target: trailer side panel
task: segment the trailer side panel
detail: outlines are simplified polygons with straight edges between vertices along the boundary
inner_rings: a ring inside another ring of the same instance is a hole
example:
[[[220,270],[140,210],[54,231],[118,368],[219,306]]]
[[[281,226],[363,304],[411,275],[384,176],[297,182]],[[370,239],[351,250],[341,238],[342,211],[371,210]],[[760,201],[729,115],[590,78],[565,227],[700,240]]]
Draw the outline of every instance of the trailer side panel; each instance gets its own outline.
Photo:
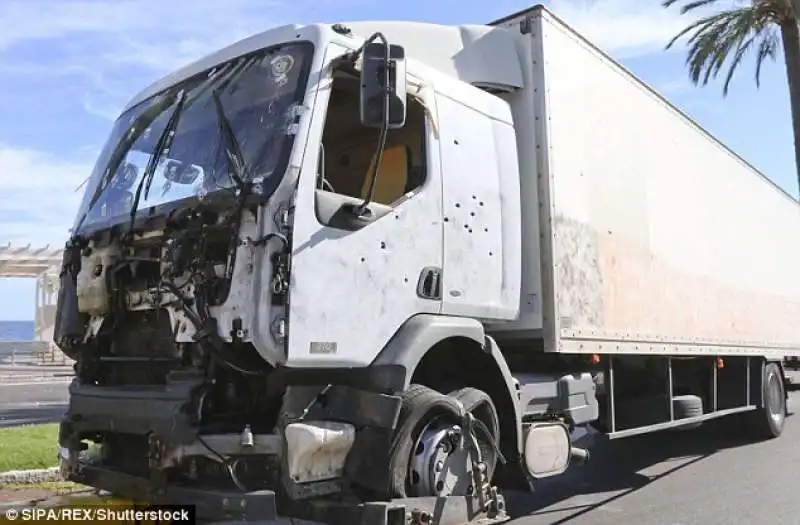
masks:
[[[795,325],[800,316],[800,251],[796,240],[800,227],[800,209],[793,199],[661,97],[546,11],[537,9],[532,37],[542,39],[544,89],[536,90],[546,103],[549,190],[554,258],[542,264],[552,264],[555,282],[552,350],[569,352],[616,353],[784,355],[800,353],[800,334]]]

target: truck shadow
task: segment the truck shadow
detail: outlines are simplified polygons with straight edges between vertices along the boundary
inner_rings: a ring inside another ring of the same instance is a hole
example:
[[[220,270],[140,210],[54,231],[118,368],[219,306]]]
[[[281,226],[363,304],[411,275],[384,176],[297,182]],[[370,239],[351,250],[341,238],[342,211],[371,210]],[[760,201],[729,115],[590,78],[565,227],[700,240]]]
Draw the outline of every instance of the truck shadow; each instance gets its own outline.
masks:
[[[734,437],[730,421],[709,421],[696,430],[668,431],[611,441],[600,435],[595,436],[591,445],[591,460],[586,466],[570,468],[564,475],[541,481],[536,485],[534,493],[510,492],[505,493],[508,508],[512,518],[553,515],[552,525],[564,524],[629,495],[655,481],[699,462],[720,451],[752,444],[752,440]],[[578,502],[574,504],[565,500],[577,497]]]

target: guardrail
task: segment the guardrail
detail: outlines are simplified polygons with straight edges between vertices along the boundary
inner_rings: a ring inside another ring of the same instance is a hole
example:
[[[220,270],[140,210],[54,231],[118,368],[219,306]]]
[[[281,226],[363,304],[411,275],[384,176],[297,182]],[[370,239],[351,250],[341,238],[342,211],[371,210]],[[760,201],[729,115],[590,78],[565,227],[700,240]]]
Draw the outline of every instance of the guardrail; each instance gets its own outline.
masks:
[[[64,365],[71,364],[73,361],[57,348],[55,344],[47,341],[0,341],[0,364],[13,365]]]

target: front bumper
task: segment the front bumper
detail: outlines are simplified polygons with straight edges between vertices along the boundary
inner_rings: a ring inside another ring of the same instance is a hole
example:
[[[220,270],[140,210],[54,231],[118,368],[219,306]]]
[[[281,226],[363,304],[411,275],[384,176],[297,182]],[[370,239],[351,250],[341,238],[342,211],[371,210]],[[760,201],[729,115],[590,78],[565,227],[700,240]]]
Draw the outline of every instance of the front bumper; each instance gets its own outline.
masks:
[[[82,384],[76,377],[71,383],[69,389],[70,398],[68,410],[62,423],[59,442],[62,447],[71,448],[83,432],[114,432],[141,435],[153,435],[161,437],[174,445],[184,444],[193,440],[196,434],[192,426],[192,417],[189,410],[189,404],[195,391],[203,384],[200,378],[173,381],[164,386],[125,388],[103,387]]]
[[[294,483],[291,478],[267,485],[271,490],[238,491],[230,489],[181,485],[168,481],[160,472],[171,460],[197,448],[199,426],[193,410],[203,383],[200,378],[184,377],[171,380],[164,386],[101,387],[83,384],[77,378],[70,386],[70,404],[61,426],[60,438],[62,475],[69,480],[103,490],[127,500],[158,504],[183,504],[196,505],[198,519],[217,521],[224,520],[269,522],[277,519],[278,498],[275,491],[281,491],[281,513],[302,514],[306,519],[321,514],[345,515],[347,525],[361,523],[360,512],[377,513],[378,518],[364,522],[372,525],[389,524],[399,512],[383,504],[367,506],[370,510],[320,509],[320,504],[307,501],[328,494],[333,495],[341,490],[341,481],[334,479],[312,483]],[[380,437],[389,436],[399,414],[400,398],[345,386],[334,386],[328,391],[325,403],[309,413],[309,419],[328,421],[350,421],[359,429],[347,459],[348,476],[364,483],[378,483],[371,478],[387,474],[374,467],[376,456],[388,449]],[[150,473],[127,470],[106,462],[80,461],[81,440],[102,433],[147,436],[150,448],[148,459]],[[210,443],[215,451],[239,455],[245,452],[268,456],[283,463],[281,468],[289,472],[290,457],[283,458],[282,443],[284,432],[275,435],[258,434],[247,451],[236,449],[241,441],[234,435],[202,434],[203,443]],[[290,387],[284,395],[282,412],[293,417],[319,392],[319,387]],[[229,452],[223,452],[223,443],[214,443],[210,438],[223,438],[230,448]]]

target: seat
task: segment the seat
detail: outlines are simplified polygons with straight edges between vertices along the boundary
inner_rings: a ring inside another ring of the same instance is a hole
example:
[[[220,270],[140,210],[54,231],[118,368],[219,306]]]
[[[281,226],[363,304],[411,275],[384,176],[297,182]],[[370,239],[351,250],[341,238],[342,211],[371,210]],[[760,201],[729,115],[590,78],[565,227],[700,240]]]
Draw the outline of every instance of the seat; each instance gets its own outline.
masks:
[[[406,144],[385,149],[383,153],[378,178],[376,182],[373,201],[381,204],[390,205],[405,194],[408,182],[409,168],[411,164],[411,150]],[[375,156],[373,156],[368,169],[365,175],[361,193],[363,198],[367,198],[371,177],[375,163]]]

